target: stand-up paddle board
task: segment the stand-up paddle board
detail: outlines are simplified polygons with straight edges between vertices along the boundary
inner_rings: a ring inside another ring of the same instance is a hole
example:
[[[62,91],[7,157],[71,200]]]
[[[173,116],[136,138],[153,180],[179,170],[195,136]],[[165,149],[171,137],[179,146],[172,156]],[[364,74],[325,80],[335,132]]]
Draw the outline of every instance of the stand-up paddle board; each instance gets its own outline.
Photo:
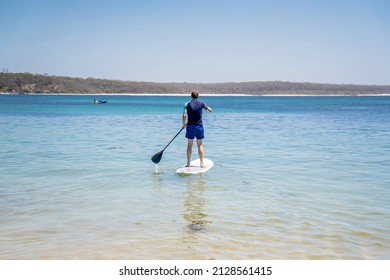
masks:
[[[200,167],[200,159],[198,159],[191,161],[191,163],[189,167],[185,167],[185,164],[184,166],[177,169],[176,171],[178,174],[187,175],[203,173],[211,169],[214,165],[213,161],[212,161],[209,159],[204,158],[203,161],[205,167]]]

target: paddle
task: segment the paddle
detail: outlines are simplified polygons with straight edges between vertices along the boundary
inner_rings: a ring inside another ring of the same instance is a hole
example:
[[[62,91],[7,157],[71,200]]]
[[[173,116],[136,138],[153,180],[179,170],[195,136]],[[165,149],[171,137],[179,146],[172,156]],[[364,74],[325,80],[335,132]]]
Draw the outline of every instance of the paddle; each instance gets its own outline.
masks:
[[[151,159],[153,163],[158,164],[160,161],[162,157],[164,151],[170,144],[181,132],[184,128],[184,126],[173,138],[164,148],[164,149],[154,155]]]

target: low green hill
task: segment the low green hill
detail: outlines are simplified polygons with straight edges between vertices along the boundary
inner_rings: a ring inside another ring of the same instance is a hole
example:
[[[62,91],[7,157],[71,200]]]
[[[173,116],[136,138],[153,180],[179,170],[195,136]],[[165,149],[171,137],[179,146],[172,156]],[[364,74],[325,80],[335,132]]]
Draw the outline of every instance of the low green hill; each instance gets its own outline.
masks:
[[[202,93],[215,94],[239,94],[262,95],[276,95],[280,94],[289,95],[303,94],[310,95],[356,95],[371,94],[375,95],[386,94],[390,94],[390,86],[378,85],[327,84],[313,83],[304,83],[273,81],[263,82],[217,83],[163,83],[132,81],[127,81],[87,78],[77,78],[57,76],[51,76],[27,73],[0,73],[0,93],[15,93],[19,94],[42,93],[49,94],[64,93],[83,94],[106,93],[150,93],[159,94],[180,93],[185,94],[190,92],[195,89]]]

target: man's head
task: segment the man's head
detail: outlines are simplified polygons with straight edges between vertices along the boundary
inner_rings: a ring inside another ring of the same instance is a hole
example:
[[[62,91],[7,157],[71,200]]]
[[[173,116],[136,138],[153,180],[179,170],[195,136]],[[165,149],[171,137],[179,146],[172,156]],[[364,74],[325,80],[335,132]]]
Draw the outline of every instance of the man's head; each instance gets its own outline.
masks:
[[[193,92],[192,90],[191,96],[193,99],[197,99],[199,96],[199,92],[195,90]]]

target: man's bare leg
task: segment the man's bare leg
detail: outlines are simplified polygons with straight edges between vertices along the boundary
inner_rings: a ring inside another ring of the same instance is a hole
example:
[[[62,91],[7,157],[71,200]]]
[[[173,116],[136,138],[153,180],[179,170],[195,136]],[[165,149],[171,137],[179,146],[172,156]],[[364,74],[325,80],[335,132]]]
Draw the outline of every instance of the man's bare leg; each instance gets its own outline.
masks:
[[[204,152],[202,143],[202,139],[197,139],[198,153],[200,161],[200,167],[205,167],[203,162],[204,156]]]
[[[188,167],[190,166],[191,158],[192,153],[193,141],[192,139],[188,139],[187,152],[187,162],[186,166]]]

